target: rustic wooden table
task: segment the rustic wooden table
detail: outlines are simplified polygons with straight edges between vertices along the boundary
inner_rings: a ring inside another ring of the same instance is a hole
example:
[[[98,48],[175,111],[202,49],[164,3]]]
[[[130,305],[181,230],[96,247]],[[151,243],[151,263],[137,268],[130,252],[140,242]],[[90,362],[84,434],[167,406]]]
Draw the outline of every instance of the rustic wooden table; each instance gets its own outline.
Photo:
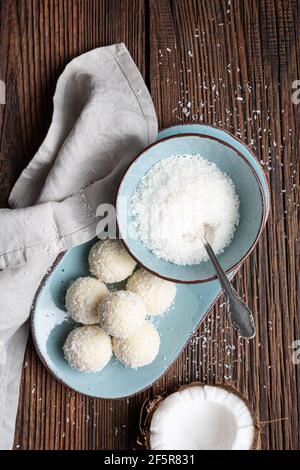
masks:
[[[227,323],[221,298],[175,363],[150,391],[151,395],[197,380],[207,383],[231,383],[250,399],[263,424],[262,442],[265,449],[300,449],[300,365],[292,364],[293,342],[300,338],[299,314],[296,310],[297,278],[299,271],[299,248],[297,212],[299,205],[299,155],[300,104],[292,103],[292,82],[300,78],[300,1],[293,0],[2,0],[0,4],[0,78],[6,82],[7,89],[6,106],[0,106],[0,203],[3,208],[14,182],[42,142],[50,122],[52,109],[52,97],[57,79],[66,64],[75,56],[96,47],[122,41],[126,44],[145,79],[151,93],[161,127],[180,122],[204,122],[221,127],[233,133],[249,144],[263,164],[271,185],[271,212],[267,226],[256,249],[236,276],[236,284],[253,310],[258,328],[257,337],[249,343],[239,340]],[[148,392],[127,399],[111,401],[88,398],[71,391],[56,381],[40,363],[30,339],[25,356],[15,439],[15,449],[131,449],[135,447],[140,408]]]

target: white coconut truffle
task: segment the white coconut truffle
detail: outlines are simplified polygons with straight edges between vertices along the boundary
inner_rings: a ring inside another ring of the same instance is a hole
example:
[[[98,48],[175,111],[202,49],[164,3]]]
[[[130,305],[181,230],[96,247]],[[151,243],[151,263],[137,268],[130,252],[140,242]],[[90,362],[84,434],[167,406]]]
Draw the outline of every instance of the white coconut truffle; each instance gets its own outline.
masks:
[[[145,303],[147,311],[150,315],[160,315],[168,309],[174,300],[176,293],[176,284],[158,277],[146,270],[142,268],[138,270],[128,279],[126,289],[141,296]]]
[[[67,361],[71,367],[83,372],[100,372],[108,363],[112,356],[112,345],[110,336],[103,331],[99,326],[95,325],[77,327],[70,332],[63,347],[64,354]]]
[[[118,240],[112,240],[108,239],[106,240],[97,242],[91,249],[89,255],[89,260],[90,272],[105,283],[113,283],[120,282],[128,278],[132,273],[136,265],[136,263],[127,252],[122,243]]]
[[[154,361],[159,351],[160,340],[158,332],[150,322],[145,321],[141,329],[134,335],[126,339],[112,338],[114,353],[117,359],[127,367],[135,368],[147,365]]]
[[[74,281],[70,286],[67,291],[65,300],[66,308],[71,317],[77,322],[84,324],[95,324],[99,322],[99,317],[98,306],[108,294],[108,290],[105,284],[97,279],[89,277],[81,277]]]
[[[99,318],[100,324],[106,333],[119,338],[126,338],[135,334],[141,327],[147,314],[145,305],[142,299],[136,294],[128,291],[120,290],[109,294],[106,298],[99,306]]]

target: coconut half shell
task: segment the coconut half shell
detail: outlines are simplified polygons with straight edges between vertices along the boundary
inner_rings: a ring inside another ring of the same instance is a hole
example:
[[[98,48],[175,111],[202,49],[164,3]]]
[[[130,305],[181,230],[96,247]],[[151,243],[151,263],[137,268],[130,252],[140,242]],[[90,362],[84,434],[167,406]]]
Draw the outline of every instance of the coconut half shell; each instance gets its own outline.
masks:
[[[260,432],[258,420],[249,401],[233,388],[226,385],[219,385],[211,386],[198,383],[181,386],[175,393],[161,395],[145,402],[141,410],[140,423],[141,444],[148,449],[155,450],[243,450],[260,449]]]

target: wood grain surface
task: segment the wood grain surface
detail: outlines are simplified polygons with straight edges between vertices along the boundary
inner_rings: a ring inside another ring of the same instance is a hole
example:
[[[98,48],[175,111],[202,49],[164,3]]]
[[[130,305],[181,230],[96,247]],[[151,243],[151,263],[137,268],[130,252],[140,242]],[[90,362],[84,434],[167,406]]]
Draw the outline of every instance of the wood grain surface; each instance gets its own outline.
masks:
[[[249,343],[238,338],[227,322],[222,298],[215,306],[175,363],[149,391],[151,396],[195,380],[207,383],[231,383],[251,401],[262,423],[262,444],[264,449],[300,449],[300,365],[292,364],[293,342],[300,338],[299,302],[297,312],[297,277],[299,270],[299,173],[300,106],[292,103],[292,82],[300,78],[300,0],[2,0],[0,4],[0,79],[7,83],[6,106],[0,105],[0,205],[6,207],[8,195],[17,177],[32,157],[44,138],[51,119],[53,93],[58,76],[72,58],[95,47],[123,41],[131,53],[150,89],[161,127],[176,123],[203,122],[222,127],[239,137],[251,147],[263,164],[271,186],[271,213],[265,230],[256,249],[236,276],[236,285],[254,312],[258,331],[255,339]],[[29,339],[24,362],[14,448],[22,449],[135,449],[140,408],[148,392],[127,399],[113,401],[88,398],[69,390],[54,379],[41,364]]]

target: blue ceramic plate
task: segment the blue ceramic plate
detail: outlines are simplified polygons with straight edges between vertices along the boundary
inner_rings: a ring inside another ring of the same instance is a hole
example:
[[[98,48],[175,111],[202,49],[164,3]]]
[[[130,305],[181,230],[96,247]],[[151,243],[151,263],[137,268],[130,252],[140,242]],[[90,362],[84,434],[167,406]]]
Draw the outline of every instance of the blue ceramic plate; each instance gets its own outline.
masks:
[[[123,367],[119,362],[113,359],[104,370],[99,373],[80,373],[70,368],[63,357],[62,347],[67,335],[71,329],[77,326],[68,316],[64,307],[64,298],[66,290],[71,281],[77,278],[88,274],[87,254],[94,241],[77,247],[69,251],[56,262],[50,274],[46,276],[36,297],[32,319],[32,332],[36,348],[41,359],[45,365],[56,378],[71,388],[81,393],[100,398],[122,398],[140,392],[148,387],[163,374],[176,358],[205,315],[216,301],[220,293],[220,288],[217,281],[213,281],[203,284],[178,284],[176,297],[173,308],[162,317],[155,321],[161,338],[161,344],[159,354],[155,361],[150,365],[134,370]],[[222,138],[228,138],[231,145],[240,145],[239,141],[223,131],[206,126],[194,125],[188,125],[165,129],[159,134],[159,138],[181,132],[196,133],[202,133],[206,131]],[[269,202],[269,192],[265,177],[258,162],[256,171],[263,187],[265,204],[268,212]],[[256,161],[254,157],[249,150],[248,158],[254,167]]]
[[[216,277],[212,263],[208,260],[195,265],[187,266],[179,266],[159,258],[143,245],[139,239],[134,224],[134,220],[129,210],[124,210],[124,207],[130,207],[131,199],[143,176],[158,162],[176,154],[199,154],[204,158],[214,163],[224,172],[230,176],[235,185],[240,201],[240,221],[231,243],[218,258],[224,270],[229,272],[235,269],[249,255],[256,243],[263,227],[267,209],[264,199],[263,187],[253,165],[244,154],[245,146],[239,150],[221,138],[211,134],[188,134],[168,136],[148,147],[132,162],[125,174],[119,187],[116,205],[118,226],[121,238],[132,257],[147,269],[157,275],[175,282],[192,283],[206,282]]]

